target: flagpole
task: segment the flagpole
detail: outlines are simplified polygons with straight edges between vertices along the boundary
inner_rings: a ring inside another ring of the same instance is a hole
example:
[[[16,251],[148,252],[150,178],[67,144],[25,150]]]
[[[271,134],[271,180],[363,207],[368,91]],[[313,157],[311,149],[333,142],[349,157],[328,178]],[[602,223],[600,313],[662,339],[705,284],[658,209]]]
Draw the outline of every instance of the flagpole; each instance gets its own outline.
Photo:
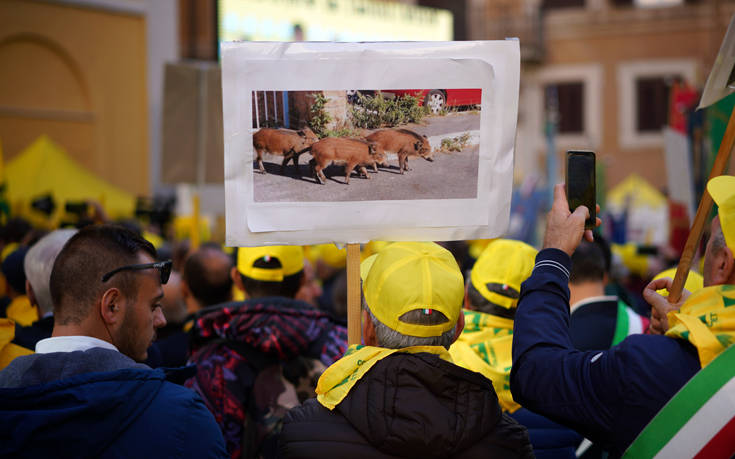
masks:
[[[669,290],[669,294],[668,299],[670,303],[677,303],[680,299],[684,284],[692,262],[693,257],[702,235],[705,223],[712,207],[713,202],[709,193],[705,187],[698,209],[676,272],[672,286]],[[735,110],[732,110],[729,120],[712,169],[709,176],[709,179],[722,175],[728,164],[735,139]]]

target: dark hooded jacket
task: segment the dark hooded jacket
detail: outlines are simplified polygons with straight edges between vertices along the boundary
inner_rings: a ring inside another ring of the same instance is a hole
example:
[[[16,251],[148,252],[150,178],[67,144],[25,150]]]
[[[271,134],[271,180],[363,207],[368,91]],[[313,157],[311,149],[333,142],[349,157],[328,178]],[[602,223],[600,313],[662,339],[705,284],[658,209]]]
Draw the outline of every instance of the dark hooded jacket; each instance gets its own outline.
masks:
[[[56,458],[139,457],[195,457],[199,458],[226,457],[222,436],[216,424],[199,397],[194,392],[170,381],[181,375],[148,368],[116,351],[100,348],[84,351],[37,354],[16,358],[0,375],[0,457],[52,457]]]
[[[534,457],[526,429],[502,413],[499,403],[491,382],[478,373],[467,370],[427,353],[412,354],[396,353],[378,362],[358,381],[345,398],[332,412],[313,399],[287,413],[280,439],[280,453],[285,458],[382,458],[405,457],[441,458],[475,458]]]
[[[222,430],[230,457],[273,457],[276,453],[277,441],[284,414],[289,408],[314,395],[314,389],[321,371],[343,355],[346,349],[347,333],[331,316],[303,302],[281,297],[270,297],[230,303],[209,308],[201,312],[195,320],[191,338],[192,347],[190,361],[197,364],[197,375],[185,383],[201,395]]]

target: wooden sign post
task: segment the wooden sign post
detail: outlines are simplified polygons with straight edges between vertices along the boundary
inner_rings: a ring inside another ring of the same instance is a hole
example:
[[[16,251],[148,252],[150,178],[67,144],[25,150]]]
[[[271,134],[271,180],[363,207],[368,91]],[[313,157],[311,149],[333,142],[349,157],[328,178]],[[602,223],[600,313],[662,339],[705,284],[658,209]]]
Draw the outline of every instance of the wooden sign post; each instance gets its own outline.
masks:
[[[360,244],[351,243],[347,245],[347,306],[348,328],[348,345],[361,344],[361,303],[360,280]]]

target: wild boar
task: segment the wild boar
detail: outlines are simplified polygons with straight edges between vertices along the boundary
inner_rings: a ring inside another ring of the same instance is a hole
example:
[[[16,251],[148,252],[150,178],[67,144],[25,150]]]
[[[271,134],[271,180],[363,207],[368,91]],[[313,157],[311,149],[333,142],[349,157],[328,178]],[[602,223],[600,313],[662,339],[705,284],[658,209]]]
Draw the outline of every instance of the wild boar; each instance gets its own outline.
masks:
[[[407,129],[383,129],[375,132],[366,137],[366,141],[375,142],[382,146],[386,153],[392,153],[398,155],[400,173],[411,170],[407,165],[408,157],[415,156],[419,156],[429,161],[433,161],[432,151],[427,136],[419,134]]]
[[[282,129],[262,128],[253,135],[253,144],[257,157],[258,168],[260,173],[266,173],[263,165],[262,156],[266,151],[274,155],[282,155],[284,158],[281,167],[282,174],[288,162],[292,160],[298,175],[298,161],[299,155],[308,150],[311,145],[318,141],[318,137],[308,127],[297,131]]]
[[[345,183],[349,185],[349,177],[355,167],[359,167],[359,172],[369,178],[365,166],[372,165],[374,170],[378,171],[376,163],[385,164],[386,157],[383,149],[377,144],[360,139],[344,138],[333,138],[329,137],[321,140],[312,145],[310,149],[313,157],[310,161],[313,173],[317,181],[322,184],[326,184],[326,177],[322,170],[331,164],[345,165]]]

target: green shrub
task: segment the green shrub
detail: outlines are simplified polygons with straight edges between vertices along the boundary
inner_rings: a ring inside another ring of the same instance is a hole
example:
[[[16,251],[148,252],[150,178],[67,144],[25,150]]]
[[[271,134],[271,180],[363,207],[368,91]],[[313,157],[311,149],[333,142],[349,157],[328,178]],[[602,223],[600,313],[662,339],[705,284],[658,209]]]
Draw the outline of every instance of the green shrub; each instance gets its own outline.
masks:
[[[465,148],[471,136],[470,133],[466,132],[459,136],[451,138],[446,138],[442,139],[441,144],[441,151],[450,152],[454,151],[458,152]]]
[[[309,126],[316,135],[320,138],[327,136],[327,126],[332,118],[331,116],[324,108],[328,101],[327,97],[320,93],[315,93],[314,100],[310,108]]]
[[[351,108],[350,112],[354,126],[358,128],[373,129],[381,127],[391,127],[409,123],[419,123],[429,112],[428,108],[420,106],[418,98],[408,95],[402,97],[391,99],[386,99],[380,91],[374,96],[364,95],[358,93],[358,102]]]

